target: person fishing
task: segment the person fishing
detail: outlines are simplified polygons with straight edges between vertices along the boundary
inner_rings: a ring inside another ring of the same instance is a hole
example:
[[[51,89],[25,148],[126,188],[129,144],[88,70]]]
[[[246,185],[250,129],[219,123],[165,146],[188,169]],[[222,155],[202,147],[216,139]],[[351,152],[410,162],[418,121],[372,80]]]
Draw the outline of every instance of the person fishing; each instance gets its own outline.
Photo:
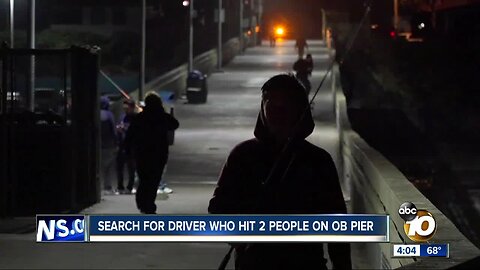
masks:
[[[311,90],[311,84],[309,78],[313,69],[313,61],[310,61],[307,59],[300,58],[295,62],[293,66],[293,70],[295,71],[295,77],[301,82],[304,87],[304,88],[308,98],[309,95]]]
[[[240,143],[231,151],[222,170],[208,208],[209,213],[216,214],[331,214],[346,213],[346,208],[334,163],[329,153],[305,140],[313,132],[314,122],[310,110],[305,110],[309,105],[305,89],[293,75],[281,74],[269,79],[261,89],[261,105],[254,132],[254,138]],[[242,243],[233,245],[235,252],[235,269],[326,269],[326,260],[323,256],[323,243]],[[351,269],[350,247],[348,243],[328,243],[328,250],[332,265],[337,269]],[[286,143],[290,141],[290,147],[285,150]]]

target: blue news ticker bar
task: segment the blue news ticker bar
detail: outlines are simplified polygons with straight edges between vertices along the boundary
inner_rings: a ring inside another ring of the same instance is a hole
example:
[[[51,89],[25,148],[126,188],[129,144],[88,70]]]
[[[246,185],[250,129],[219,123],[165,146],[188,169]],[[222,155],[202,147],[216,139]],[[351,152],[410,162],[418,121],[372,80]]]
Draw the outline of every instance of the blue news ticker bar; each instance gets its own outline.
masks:
[[[421,244],[420,247],[420,257],[449,257],[449,244]]]
[[[224,236],[229,235],[278,235],[341,235],[346,236],[351,235],[374,236],[382,235],[388,237],[388,216],[384,215],[335,214],[333,215],[186,215],[93,215],[89,216],[88,235],[121,236],[150,235],[200,235],[209,236],[220,235]],[[306,222],[310,225],[308,230],[302,230],[298,228],[286,231],[273,229],[269,226],[270,222],[275,222],[295,224],[300,225]],[[134,230],[105,230],[105,224],[110,224],[114,223],[118,224],[128,222],[132,225],[134,223],[140,225]],[[188,229],[186,226],[170,229],[169,226],[172,222],[186,225],[196,222],[206,224],[205,229],[201,230],[196,230]],[[229,222],[235,224],[234,229],[218,229],[214,230],[210,225],[211,222]],[[328,223],[328,230],[313,230],[313,223],[319,223],[324,222]],[[152,230],[150,225],[148,228],[143,225],[146,223],[164,224],[164,229]],[[347,223],[346,230],[335,230],[334,222],[338,225],[341,222]],[[370,225],[371,230],[360,230],[360,224],[363,224],[364,228],[367,223]],[[245,223],[255,224],[248,228],[241,229],[240,224],[247,224]],[[353,224],[359,225],[357,229],[353,228]]]

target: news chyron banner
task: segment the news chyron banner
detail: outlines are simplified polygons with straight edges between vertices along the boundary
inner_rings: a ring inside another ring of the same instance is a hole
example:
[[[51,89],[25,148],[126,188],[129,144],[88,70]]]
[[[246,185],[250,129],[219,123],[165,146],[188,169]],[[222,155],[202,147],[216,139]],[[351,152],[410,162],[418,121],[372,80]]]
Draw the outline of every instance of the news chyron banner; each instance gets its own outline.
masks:
[[[123,215],[50,216],[37,215],[37,242],[180,242],[389,242],[389,215],[335,214],[333,215]]]
[[[37,215],[36,220],[37,231],[36,238],[36,242],[84,242],[88,240],[86,237],[86,217],[83,215]]]

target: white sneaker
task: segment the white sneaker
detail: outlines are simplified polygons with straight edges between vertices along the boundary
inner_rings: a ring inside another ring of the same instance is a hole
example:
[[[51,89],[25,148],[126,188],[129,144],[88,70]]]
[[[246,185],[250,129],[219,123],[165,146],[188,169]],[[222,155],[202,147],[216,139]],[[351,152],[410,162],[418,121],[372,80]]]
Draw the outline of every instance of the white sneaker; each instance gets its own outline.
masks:
[[[164,192],[164,190],[160,188],[157,189],[157,194],[163,194]]]
[[[169,194],[170,194],[174,191],[172,189],[168,187],[165,187],[162,189],[164,193]]]
[[[111,189],[106,189],[102,191],[103,195],[113,195],[116,193]]]

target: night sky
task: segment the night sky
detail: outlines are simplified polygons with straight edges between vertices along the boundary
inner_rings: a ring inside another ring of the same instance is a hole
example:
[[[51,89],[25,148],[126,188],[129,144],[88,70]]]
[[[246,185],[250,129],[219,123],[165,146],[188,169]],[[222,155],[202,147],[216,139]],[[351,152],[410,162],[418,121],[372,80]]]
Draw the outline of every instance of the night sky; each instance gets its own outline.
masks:
[[[272,25],[281,24],[288,28],[291,37],[295,37],[297,35],[303,35],[308,38],[319,37],[321,36],[321,26],[322,16],[321,9],[330,10],[352,14],[352,19],[360,17],[364,10],[363,7],[363,1],[359,0],[341,0],[337,1],[319,0],[264,0],[265,9],[264,20],[266,26],[269,27]]]

